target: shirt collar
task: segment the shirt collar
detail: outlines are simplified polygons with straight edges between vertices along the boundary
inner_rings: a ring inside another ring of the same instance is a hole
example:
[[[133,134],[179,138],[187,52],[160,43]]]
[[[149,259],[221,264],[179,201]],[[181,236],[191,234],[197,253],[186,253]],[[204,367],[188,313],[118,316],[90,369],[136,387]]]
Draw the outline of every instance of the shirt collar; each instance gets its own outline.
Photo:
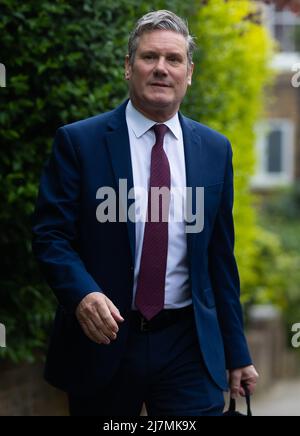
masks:
[[[142,136],[157,123],[154,121],[147,118],[135,108],[130,99],[127,105],[126,112],[127,120],[135,135],[138,139]],[[172,118],[162,124],[165,124],[178,140],[180,136],[180,128],[181,130],[178,114],[177,112]]]

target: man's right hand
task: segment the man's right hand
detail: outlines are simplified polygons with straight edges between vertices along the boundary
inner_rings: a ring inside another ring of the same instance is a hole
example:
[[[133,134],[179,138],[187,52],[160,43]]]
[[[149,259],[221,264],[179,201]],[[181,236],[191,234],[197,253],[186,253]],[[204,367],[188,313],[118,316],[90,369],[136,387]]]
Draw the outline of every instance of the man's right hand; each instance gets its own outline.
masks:
[[[99,344],[110,344],[110,341],[116,339],[118,330],[119,330],[117,322],[123,322],[124,320],[116,306],[112,302],[111,300],[102,293],[94,292],[87,295],[79,304],[76,309],[76,316],[86,336],[93,341]]]

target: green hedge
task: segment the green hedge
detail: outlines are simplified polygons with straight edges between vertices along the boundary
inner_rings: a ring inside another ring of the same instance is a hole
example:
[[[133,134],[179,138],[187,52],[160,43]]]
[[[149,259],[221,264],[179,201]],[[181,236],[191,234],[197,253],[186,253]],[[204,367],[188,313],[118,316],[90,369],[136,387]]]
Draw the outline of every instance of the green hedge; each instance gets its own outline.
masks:
[[[0,353],[13,360],[32,359],[34,350],[44,347],[48,326],[53,314],[54,300],[38,271],[31,253],[31,220],[41,168],[49,152],[55,130],[61,125],[112,109],[127,96],[127,85],[123,78],[123,68],[129,34],[136,19],[148,11],[159,8],[170,8],[175,12],[186,14],[189,5],[182,6],[180,0],[160,1],[116,0],[112,1],[90,0],[68,2],[63,0],[45,0],[20,2],[16,0],[1,0],[0,38],[1,56],[0,62],[5,63],[7,74],[7,88],[0,88],[0,139],[1,143],[0,166],[0,224],[1,228],[0,239],[1,272],[0,285],[0,321],[7,326],[7,349],[0,349]]]

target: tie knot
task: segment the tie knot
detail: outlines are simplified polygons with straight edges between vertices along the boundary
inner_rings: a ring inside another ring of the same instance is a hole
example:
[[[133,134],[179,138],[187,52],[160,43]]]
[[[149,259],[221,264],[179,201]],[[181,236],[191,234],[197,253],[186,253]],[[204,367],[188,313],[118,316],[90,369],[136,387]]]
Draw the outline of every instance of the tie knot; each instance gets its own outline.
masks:
[[[164,124],[155,124],[153,128],[155,133],[156,139],[156,143],[162,145],[163,143],[164,137],[168,129],[168,127]]]

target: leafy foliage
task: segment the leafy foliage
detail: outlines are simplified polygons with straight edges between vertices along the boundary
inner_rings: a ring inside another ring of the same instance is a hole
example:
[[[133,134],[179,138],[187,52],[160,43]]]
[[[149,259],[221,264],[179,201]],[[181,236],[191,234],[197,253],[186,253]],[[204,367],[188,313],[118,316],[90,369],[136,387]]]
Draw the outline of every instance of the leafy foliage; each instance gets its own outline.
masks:
[[[55,131],[61,125],[112,109],[127,96],[127,85],[123,78],[123,65],[126,52],[128,36],[136,19],[152,9],[169,8],[184,15],[189,6],[181,5],[181,0],[165,1],[155,0],[150,3],[136,0],[118,0],[111,2],[100,0],[68,1],[62,0],[48,0],[20,2],[16,0],[1,0],[0,38],[1,42],[1,62],[5,64],[7,73],[7,88],[0,88],[0,139],[1,143],[0,168],[0,199],[2,206],[0,213],[0,247],[1,265],[0,288],[0,321],[6,325],[8,348],[0,350],[1,354],[13,360],[32,359],[34,350],[45,345],[47,328],[53,315],[54,300],[38,271],[31,252],[31,218],[36,198],[39,178],[43,164],[48,155]]]
[[[284,310],[284,314],[287,326],[287,331],[290,332],[291,325],[299,322],[300,316],[300,296],[299,292],[300,274],[300,255],[299,251],[300,243],[300,225],[299,221],[300,211],[300,186],[298,182],[292,189],[284,189],[273,194],[264,199],[260,205],[260,222],[264,229],[275,238],[277,242],[272,244],[273,250],[265,253],[264,258],[267,265],[263,265],[264,271],[264,289],[261,290],[260,296],[279,304]]]
[[[189,96],[188,108],[193,117],[223,133],[231,140],[234,154],[235,188],[236,253],[241,277],[242,291],[242,297],[245,302],[251,299],[255,288],[260,282],[260,271],[258,265],[258,257],[260,246],[257,239],[263,236],[257,225],[253,197],[250,190],[250,179],[253,173],[255,161],[254,146],[255,142],[254,125],[261,115],[263,106],[264,88],[271,80],[272,74],[268,67],[273,45],[265,29],[250,17],[256,17],[256,5],[248,0],[229,0],[225,3],[221,0],[211,1],[202,6],[193,20],[193,29],[198,39],[199,50],[197,56],[195,74],[192,90]]]

